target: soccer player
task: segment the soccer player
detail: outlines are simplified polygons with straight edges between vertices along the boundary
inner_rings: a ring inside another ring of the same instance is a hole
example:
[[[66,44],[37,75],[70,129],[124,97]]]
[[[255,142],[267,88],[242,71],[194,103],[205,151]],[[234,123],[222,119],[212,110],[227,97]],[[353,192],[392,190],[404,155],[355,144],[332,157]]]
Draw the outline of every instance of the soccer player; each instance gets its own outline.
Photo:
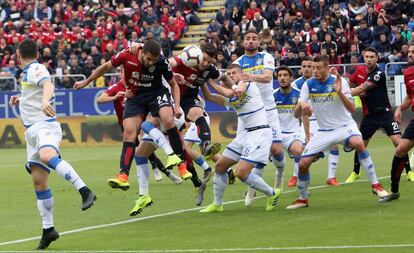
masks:
[[[81,210],[85,210],[91,207],[96,199],[95,194],[89,189],[78,175],[70,164],[61,158],[59,147],[62,137],[61,125],[57,121],[54,103],[55,99],[54,94],[54,85],[52,84],[50,75],[45,66],[37,62],[38,54],[38,50],[36,42],[31,39],[25,39],[20,44],[17,52],[17,56],[23,71],[23,75],[21,83],[21,96],[12,96],[9,102],[11,106],[18,105],[22,121],[27,130],[25,133],[25,137],[27,145],[27,162],[25,166],[28,173],[31,174],[37,198],[37,205],[42,220],[43,232],[42,237],[37,249],[46,249],[51,243],[59,238],[59,233],[55,230],[53,220],[53,199],[52,192],[48,184],[48,178],[51,171],[54,170],[63,178],[74,186],[79,191],[82,198]]]
[[[370,47],[365,49],[364,58],[365,66],[358,67],[350,79],[351,84],[350,85],[355,87],[351,92],[352,96],[360,96],[363,107],[363,116],[360,127],[365,146],[367,146],[371,138],[379,128],[383,128],[395,146],[397,146],[401,138],[401,132],[398,124],[394,119],[391,105],[388,96],[385,73],[381,70],[377,64],[378,60],[378,54],[376,49]],[[348,183],[353,182],[360,178],[360,165],[357,153],[355,153],[354,160],[354,167],[353,171],[346,181]],[[405,166],[405,168],[409,182],[410,181],[414,181],[414,174],[411,169],[408,161]]]
[[[282,149],[280,128],[277,110],[273,95],[273,71],[275,70],[274,63],[274,58],[268,53],[258,51],[260,40],[259,34],[253,30],[248,30],[244,35],[243,45],[246,52],[233,63],[239,65],[243,72],[241,76],[243,81],[255,83],[260,92],[261,97],[264,104],[268,122],[272,130],[273,138],[271,149],[272,160],[277,170],[280,172],[284,171],[285,161],[284,154]],[[245,205],[249,206],[253,204],[255,192],[254,189],[248,188],[245,199]],[[238,124],[242,128],[243,121],[239,119]],[[264,171],[259,169],[254,171],[259,174]]]
[[[123,132],[123,116],[125,104],[125,99],[126,87],[125,82],[123,78],[124,74],[123,68],[121,68],[121,77],[122,77],[120,81],[112,85],[96,99],[96,103],[102,103],[113,102],[114,108],[117,116],[118,122]],[[155,153],[152,153],[148,158],[152,165],[156,181],[160,181],[162,178],[161,171],[175,183],[180,184],[183,180],[170,171],[172,170],[167,170]],[[139,139],[136,140],[137,145],[139,145]]]
[[[174,112],[177,117],[181,116],[181,111],[179,107],[180,95],[179,89],[175,81],[171,67],[166,59],[160,55],[160,44],[154,40],[148,40],[136,56],[127,49],[122,51],[111,58],[111,60],[103,64],[95,70],[86,80],[76,82],[74,88],[79,89],[84,87],[106,73],[114,67],[123,65],[125,73],[125,78],[126,84],[132,96],[126,100],[123,124],[124,129],[123,136],[123,145],[120,162],[120,172],[117,178],[107,180],[111,187],[116,188],[129,188],[128,176],[133,158],[136,144],[136,139],[147,114],[151,112],[152,116],[158,116],[167,129],[168,138],[175,154],[171,153],[168,154],[167,167],[179,164],[178,169],[180,174],[183,179],[189,179],[192,175],[187,171],[184,161],[185,157],[183,148],[179,133],[174,121]],[[170,100],[170,94],[167,88],[163,84],[162,80],[163,76],[171,87],[172,95],[175,101],[174,110]]]
[[[243,122],[242,126],[238,126],[238,132],[235,139],[229,144],[218,161],[216,162],[214,178],[214,202],[204,209],[199,211],[203,213],[220,212],[224,210],[222,203],[227,180],[227,171],[229,167],[237,163],[236,168],[236,174],[239,179],[254,189],[265,193],[268,197],[266,209],[268,211],[274,210],[281,194],[280,189],[273,189],[264,181],[262,177],[253,172],[253,168],[263,169],[268,160],[270,148],[272,143],[272,131],[269,125],[264,104],[260,95],[260,91],[253,82],[240,82],[232,87],[225,83],[223,87],[213,83],[210,84],[216,91],[225,97],[215,96],[214,102],[222,105],[227,104],[235,110],[239,119]],[[235,64],[230,64],[227,69],[227,74],[236,82],[239,80],[242,73],[240,67]],[[202,87],[207,100],[213,100],[208,91],[208,88]]]
[[[400,194],[399,191],[399,187],[400,177],[402,172],[406,166],[408,162],[408,153],[410,149],[414,146],[414,119],[412,119],[406,128],[396,148],[394,157],[392,162],[391,177],[391,191],[390,195],[384,198],[383,202],[391,201],[399,198]],[[404,73],[404,81],[406,88],[407,94],[404,99],[400,106],[396,110],[394,116],[395,120],[400,124],[402,123],[401,118],[402,112],[411,106],[411,110],[414,111],[414,44],[411,43],[408,50],[408,57],[407,62],[409,66]]]
[[[306,81],[302,87],[298,104],[295,108],[294,113],[297,118],[304,113],[310,116],[311,110],[308,100],[310,99],[319,127],[318,131],[310,140],[305,147],[299,163],[298,187],[299,191],[299,198],[286,208],[290,209],[294,209],[308,206],[308,189],[310,181],[309,167],[320,153],[334,145],[339,144],[343,144],[345,152],[354,149],[358,152],[359,159],[368,177],[371,184],[372,190],[380,199],[388,195],[379,183],[376,174],[373,162],[368,152],[365,147],[359,130],[351,114],[355,109],[350,89],[347,82],[342,78],[339,75],[335,77],[329,74],[328,57],[320,55],[315,57],[312,64],[313,72],[314,77]]]
[[[328,162],[328,175],[326,183],[329,185],[338,186],[340,185],[336,180],[336,170],[339,160],[339,151],[337,146],[330,147]],[[312,57],[305,57],[301,64],[301,70],[302,76],[297,79],[292,83],[292,87],[295,87],[300,90],[306,80],[310,79],[313,75],[312,66]],[[304,119],[309,118],[309,122],[309,124],[307,120],[303,122],[303,128],[305,132],[306,144],[311,137],[316,133],[319,127],[316,120],[316,119],[313,113],[310,117],[307,117],[305,114],[303,117]],[[288,183],[288,187],[292,187],[296,186],[297,182],[297,172],[295,169],[293,176],[289,179]]]
[[[304,146],[305,140],[299,119],[294,117],[293,110],[297,103],[301,91],[296,88],[292,87],[291,83],[292,73],[291,69],[285,66],[281,66],[276,71],[278,80],[281,88],[276,89],[274,93],[274,97],[278,111],[278,114],[281,128],[283,148],[288,152],[289,156],[294,159],[294,175],[298,175],[298,165]],[[276,177],[275,188],[281,188],[283,175],[277,175]],[[308,117],[303,117],[303,122],[308,121]]]

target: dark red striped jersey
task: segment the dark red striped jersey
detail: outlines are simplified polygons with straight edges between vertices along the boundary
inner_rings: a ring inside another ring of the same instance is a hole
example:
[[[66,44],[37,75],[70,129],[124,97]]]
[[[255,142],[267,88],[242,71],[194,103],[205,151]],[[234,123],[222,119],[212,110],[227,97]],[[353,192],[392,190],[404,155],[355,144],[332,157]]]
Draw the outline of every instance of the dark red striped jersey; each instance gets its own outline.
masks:
[[[122,128],[123,124],[123,120],[124,106],[124,102],[125,96],[123,96],[113,101],[114,108],[118,119],[119,124]],[[123,80],[122,80],[108,87],[108,89],[104,92],[106,93],[110,96],[112,97],[116,95],[119,92],[125,92],[126,90]]]
[[[411,101],[411,110],[414,111],[414,66],[409,66],[404,72],[404,81],[406,88],[407,95],[408,95]]]

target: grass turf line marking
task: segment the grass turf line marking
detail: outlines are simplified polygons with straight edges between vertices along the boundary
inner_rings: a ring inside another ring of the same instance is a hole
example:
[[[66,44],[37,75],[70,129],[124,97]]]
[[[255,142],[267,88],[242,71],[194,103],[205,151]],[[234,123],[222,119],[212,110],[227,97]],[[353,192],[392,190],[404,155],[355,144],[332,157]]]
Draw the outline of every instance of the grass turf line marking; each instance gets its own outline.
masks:
[[[206,207],[206,206],[202,207],[199,207],[168,212],[166,213],[159,214],[143,217],[126,220],[117,222],[98,225],[81,228],[67,231],[59,233],[59,235],[66,235],[86,231],[109,227],[126,224],[135,222],[143,220],[147,220],[155,218],[173,215],[188,212],[200,210]],[[28,238],[11,241],[4,242],[0,242],[0,246],[8,245],[12,244],[16,244],[29,241],[37,240],[41,239],[41,236],[32,237]],[[227,205],[237,203],[244,202],[244,199],[237,200],[229,201],[222,204]],[[320,186],[309,187],[309,190],[325,188],[329,187],[329,185],[318,185]],[[282,192],[282,194],[286,194],[290,193],[297,192],[297,190],[291,190],[289,191]],[[356,183],[368,182],[368,180],[358,180]],[[254,199],[259,199],[267,196],[259,196]],[[389,178],[389,176],[385,177],[378,178],[378,180],[382,179]],[[153,251],[156,252],[169,252],[167,251]],[[133,252],[140,252],[138,251],[130,251]],[[152,252],[150,251],[143,251],[146,252]]]

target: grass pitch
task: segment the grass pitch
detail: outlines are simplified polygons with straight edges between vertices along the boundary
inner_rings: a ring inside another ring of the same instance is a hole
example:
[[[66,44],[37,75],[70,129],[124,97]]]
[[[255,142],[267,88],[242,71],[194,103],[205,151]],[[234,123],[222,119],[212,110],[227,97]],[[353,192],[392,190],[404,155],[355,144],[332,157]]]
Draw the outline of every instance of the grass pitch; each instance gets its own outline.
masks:
[[[98,148],[62,148],[63,158],[72,164],[83,179],[97,195],[98,199],[92,208],[84,212],[80,210],[81,199],[77,191],[55,173],[50,174],[50,184],[54,197],[54,220],[56,229],[61,233],[61,238],[52,244],[48,250],[65,251],[130,251],[153,252],[264,252],[273,251],[304,252],[414,252],[414,242],[412,231],[414,216],[414,182],[408,182],[404,172],[400,186],[401,198],[391,203],[379,204],[372,193],[368,182],[359,182],[338,187],[325,186],[327,171],[327,159],[320,160],[311,167],[311,186],[310,207],[298,210],[285,210],[286,206],[297,198],[297,188],[287,188],[286,183],[292,173],[292,161],[288,161],[285,173],[285,187],[278,207],[272,212],[265,212],[266,199],[260,194],[252,207],[245,207],[243,200],[246,185],[239,181],[227,187],[224,200],[231,203],[225,204],[223,213],[200,214],[194,203],[195,199],[194,189],[190,181],[175,186],[165,175],[159,183],[150,175],[150,193],[155,205],[145,209],[140,215],[130,218],[129,213],[137,197],[136,168],[133,164],[130,177],[131,189],[125,192],[109,188],[105,181],[117,172],[121,147],[102,147]],[[24,171],[25,153],[24,149],[0,150],[0,186],[0,251],[30,251],[35,249],[39,241],[36,237],[41,235],[41,221],[37,210],[35,196],[30,176]],[[372,140],[369,147],[379,177],[388,177],[394,150],[388,138],[380,136]],[[352,170],[353,154],[341,151],[337,177],[338,181],[343,182]],[[274,181],[274,167],[269,163],[264,174],[265,180],[272,185]],[[213,198],[212,180],[206,191],[203,206],[210,204]],[[389,177],[381,180],[385,188],[389,190]],[[14,243],[9,242],[28,239]],[[361,181],[367,178],[363,175]]]

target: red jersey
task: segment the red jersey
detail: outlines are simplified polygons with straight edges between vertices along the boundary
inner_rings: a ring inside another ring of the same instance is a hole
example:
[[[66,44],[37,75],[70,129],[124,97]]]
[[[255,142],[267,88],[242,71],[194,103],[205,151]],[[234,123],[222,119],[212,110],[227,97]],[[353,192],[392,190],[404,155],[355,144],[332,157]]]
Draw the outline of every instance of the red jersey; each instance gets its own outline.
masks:
[[[173,72],[183,75],[185,79],[186,83],[182,85],[179,85],[181,97],[197,98],[199,91],[199,87],[205,83],[209,79],[217,80],[221,78],[221,73],[214,65],[210,65],[207,69],[203,70],[202,71],[194,68],[187,67],[178,56],[174,57],[174,58],[177,63],[177,66],[173,68]]]
[[[367,75],[366,68],[365,66],[359,66],[355,71],[351,77],[350,77],[349,81],[352,83],[357,84],[355,85],[359,86],[364,83],[367,79]]]
[[[406,88],[406,92],[409,97],[411,101],[411,108],[413,112],[414,110],[414,66],[409,66],[404,72],[404,81]]]
[[[123,125],[123,120],[124,106],[124,102],[125,96],[123,96],[118,99],[113,101],[114,108],[117,116],[119,125],[122,127]],[[108,89],[104,92],[106,93],[110,96],[112,97],[116,95],[119,92],[125,92],[126,90],[123,80],[122,80],[108,87]]]

